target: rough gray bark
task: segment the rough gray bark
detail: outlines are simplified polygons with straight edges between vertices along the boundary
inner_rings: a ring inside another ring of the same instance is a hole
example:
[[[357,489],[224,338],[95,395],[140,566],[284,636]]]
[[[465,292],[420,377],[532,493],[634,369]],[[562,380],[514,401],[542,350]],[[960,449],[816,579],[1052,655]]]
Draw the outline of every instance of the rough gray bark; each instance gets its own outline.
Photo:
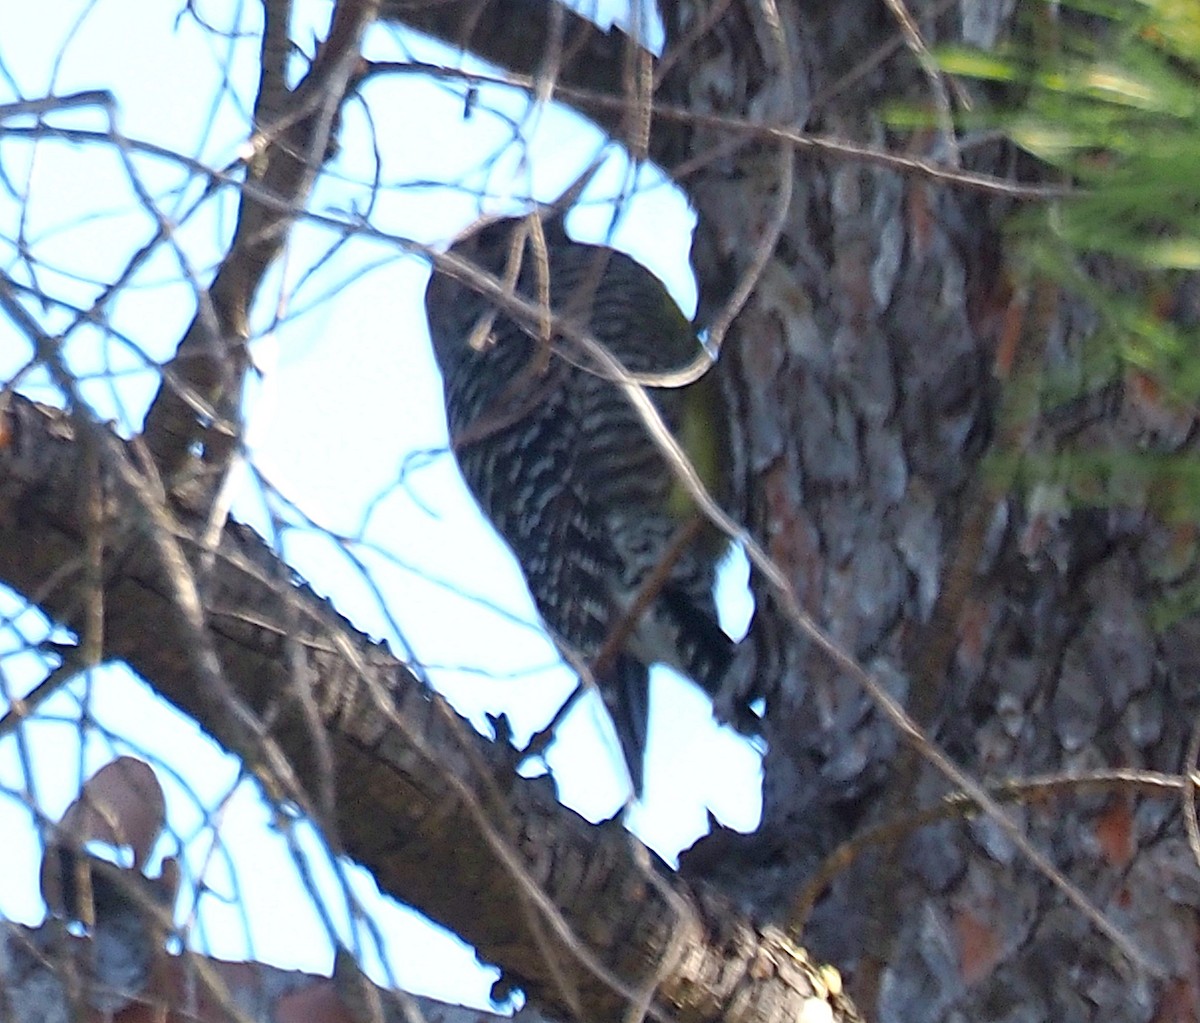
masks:
[[[85,1018],[110,1019],[116,1017],[128,1023],[143,1019],[229,1020],[233,1023],[272,1023],[282,1011],[307,1019],[371,1019],[379,1023],[403,1023],[417,1013],[424,1023],[500,1023],[513,1017],[452,1005],[421,996],[391,997],[391,992],[376,990],[361,973],[335,969],[333,978],[262,966],[250,972],[242,964],[204,958],[193,953],[172,957],[160,953],[151,970],[140,967],[121,977],[110,967],[103,984],[87,985],[97,964],[90,941],[72,935],[56,921],[35,929],[0,920],[0,990],[4,995],[5,1023],[38,1023]],[[554,1019],[526,1006],[521,1012],[521,1023],[550,1023]],[[170,1016],[158,1011],[159,1004],[176,1009]],[[187,1012],[201,1002],[203,1011]],[[56,965],[70,964],[69,970],[56,969]],[[212,996],[209,984],[221,992]]]

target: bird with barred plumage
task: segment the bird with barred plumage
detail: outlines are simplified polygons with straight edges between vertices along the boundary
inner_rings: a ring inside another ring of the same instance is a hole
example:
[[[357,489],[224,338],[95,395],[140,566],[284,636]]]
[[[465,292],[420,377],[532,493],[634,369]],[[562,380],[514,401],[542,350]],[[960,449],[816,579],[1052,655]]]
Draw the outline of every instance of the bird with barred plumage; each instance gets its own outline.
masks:
[[[540,308],[540,315],[524,316],[447,272],[434,272],[424,297],[433,350],[442,374],[451,443],[463,476],[485,514],[515,554],[540,615],[553,636],[588,664],[614,724],[635,792],[641,794],[649,709],[649,666],[668,663],[714,696],[731,662],[734,644],[719,626],[713,592],[717,567],[728,543],[697,511],[634,406],[569,335],[585,333],[603,345],[633,374],[664,374],[689,364],[701,351],[694,327],[656,276],[623,252],[571,240],[558,214],[536,223],[530,217],[487,221],[458,239],[450,251],[506,284],[510,293]],[[710,373],[683,387],[648,387],[646,391],[709,489],[720,497],[728,459],[728,423]]]

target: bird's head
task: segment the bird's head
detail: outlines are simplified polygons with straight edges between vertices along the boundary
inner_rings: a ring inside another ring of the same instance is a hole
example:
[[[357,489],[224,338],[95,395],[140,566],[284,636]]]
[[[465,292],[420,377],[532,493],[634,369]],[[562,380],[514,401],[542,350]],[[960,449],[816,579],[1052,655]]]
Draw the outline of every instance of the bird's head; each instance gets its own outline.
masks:
[[[450,246],[449,252],[468,262],[476,270],[500,279],[510,288],[517,287],[524,291],[526,282],[533,281],[540,253],[567,239],[560,215],[540,220],[535,212],[521,217],[491,216],[480,218],[459,234]],[[496,313],[493,303],[463,275],[435,268],[426,291],[426,309],[436,357],[440,363],[461,359],[471,351],[480,352],[488,347]]]

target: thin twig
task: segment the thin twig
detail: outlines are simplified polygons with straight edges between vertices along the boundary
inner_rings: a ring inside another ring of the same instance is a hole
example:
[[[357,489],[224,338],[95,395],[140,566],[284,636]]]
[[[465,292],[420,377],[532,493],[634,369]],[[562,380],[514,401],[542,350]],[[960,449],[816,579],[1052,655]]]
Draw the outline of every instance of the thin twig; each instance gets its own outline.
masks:
[[[767,124],[730,116],[702,113],[687,108],[655,102],[652,109],[655,117],[745,136],[748,141],[758,140],[784,142],[795,148],[890,168],[896,172],[953,186],[1020,201],[1041,201],[1065,198],[1080,194],[1078,188],[1026,184],[1004,180],[993,176],[966,171],[930,160],[902,155],[845,140],[801,132],[788,124]],[[440,65],[417,62],[367,61],[364,77],[389,73],[418,74],[460,81],[474,85],[491,85],[534,89],[535,83],[529,76],[514,75],[503,78],[466,72]],[[573,87],[559,86],[555,94],[580,106],[601,109],[624,109],[624,98]]]
[[[921,828],[941,821],[972,817],[980,811],[972,796],[960,791],[947,795],[935,805],[912,811],[875,825],[842,843],[825,857],[794,898],[786,917],[787,932],[796,940],[801,936],[814,906],[828,885],[861,854],[871,847],[890,846]],[[1006,802],[1029,802],[1038,797],[1062,793],[1082,795],[1095,792],[1135,790],[1152,797],[1166,798],[1176,793],[1189,800],[1188,791],[1194,790],[1197,779],[1195,770],[1177,776],[1142,770],[1112,769],[1077,775],[1050,774],[986,784],[987,790],[998,800]]]
[[[938,128],[943,140],[949,162],[954,167],[961,167],[961,157],[955,132],[952,109],[946,85],[947,78],[938,65],[922,36],[919,27],[903,0],[883,0],[896,21],[906,45],[913,54],[927,79],[933,96]]]

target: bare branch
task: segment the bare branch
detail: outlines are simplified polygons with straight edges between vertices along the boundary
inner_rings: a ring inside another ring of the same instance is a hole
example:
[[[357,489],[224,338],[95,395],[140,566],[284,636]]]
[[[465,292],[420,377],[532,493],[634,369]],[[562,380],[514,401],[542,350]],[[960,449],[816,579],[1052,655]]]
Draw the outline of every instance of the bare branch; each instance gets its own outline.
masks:
[[[604,32],[591,21],[553,0],[453,0],[431,3],[420,0],[383,0],[380,13],[382,20],[397,21],[506,69],[528,82],[535,95],[541,96],[539,81],[550,91],[544,98],[563,99],[563,89],[610,97],[617,103],[591,115],[614,138],[623,138],[622,125],[630,110],[626,67],[654,61],[651,54],[615,26]],[[554,77],[547,77],[546,56],[558,52],[552,67]]]
[[[329,34],[303,81],[289,95],[289,104],[269,123],[256,125],[247,166],[248,177],[279,202],[270,206],[259,201],[253,192],[243,190],[233,243],[208,292],[200,297],[200,310],[189,327],[169,368],[218,412],[225,422],[207,423],[201,420],[184,394],[165,381],[147,416],[144,436],[169,488],[183,481],[177,478],[189,459],[192,445],[204,437],[210,482],[203,488],[213,492],[236,445],[237,405],[242,377],[248,364],[245,346],[250,336],[249,309],[264,275],[283,247],[293,216],[290,212],[303,206],[320,167],[328,155],[336,118],[357,67],[360,36],[375,16],[377,3],[372,0],[341,0],[335,9]],[[258,112],[271,114],[281,86],[269,72],[272,66],[281,71],[278,30],[264,33],[264,68]],[[277,12],[269,21],[268,29],[276,26]]]

